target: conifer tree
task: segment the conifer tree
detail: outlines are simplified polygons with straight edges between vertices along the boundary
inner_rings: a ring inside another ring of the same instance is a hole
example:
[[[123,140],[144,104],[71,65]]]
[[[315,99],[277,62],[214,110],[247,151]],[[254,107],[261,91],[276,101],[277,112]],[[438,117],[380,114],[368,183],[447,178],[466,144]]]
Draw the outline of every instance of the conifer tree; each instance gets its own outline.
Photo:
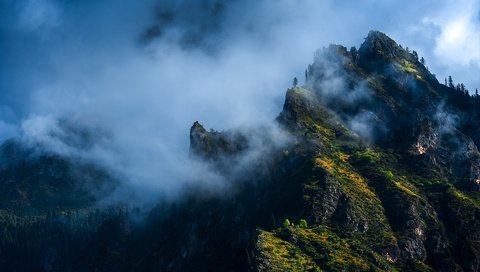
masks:
[[[414,50],[413,49],[412,54],[415,58],[417,61],[418,59],[418,53]]]
[[[422,65],[425,65],[425,60],[422,56],[420,60],[420,61]]]
[[[451,76],[448,76],[448,87],[453,88],[454,88],[453,80]]]

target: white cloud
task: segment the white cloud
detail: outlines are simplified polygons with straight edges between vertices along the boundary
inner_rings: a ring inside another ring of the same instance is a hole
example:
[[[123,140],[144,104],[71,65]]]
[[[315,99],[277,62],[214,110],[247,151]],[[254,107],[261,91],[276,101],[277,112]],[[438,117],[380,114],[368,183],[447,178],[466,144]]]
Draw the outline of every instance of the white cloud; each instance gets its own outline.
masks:
[[[436,41],[437,42],[434,51],[439,60],[452,65],[460,64],[466,66],[471,64],[480,65],[480,19],[478,1],[465,1],[460,13],[456,10],[451,10],[451,15],[447,17],[437,17],[432,20],[441,27],[441,32]]]
[[[437,75],[440,82],[449,75],[453,76],[455,83],[463,82],[471,90],[480,87],[480,45],[480,2],[476,0],[467,0],[455,1],[451,0],[439,1],[424,0],[412,5],[406,6],[399,10],[401,15],[387,31],[401,44],[415,50],[426,59],[427,65],[430,71]]]

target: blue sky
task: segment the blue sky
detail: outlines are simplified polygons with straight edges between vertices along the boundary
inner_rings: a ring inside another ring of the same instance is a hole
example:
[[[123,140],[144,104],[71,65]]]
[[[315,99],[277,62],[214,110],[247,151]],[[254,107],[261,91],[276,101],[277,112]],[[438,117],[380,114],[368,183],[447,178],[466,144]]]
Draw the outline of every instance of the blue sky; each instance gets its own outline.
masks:
[[[289,0],[265,1],[252,0],[210,1],[185,0],[181,1],[147,1],[0,0],[0,140],[15,136],[49,145],[58,152],[77,152],[52,137],[52,132],[63,133],[58,120],[67,119],[81,126],[101,128],[113,135],[107,147],[97,147],[90,155],[106,163],[131,169],[123,175],[143,180],[174,180],[180,170],[175,167],[188,154],[188,128],[197,119],[209,127],[221,129],[265,122],[274,119],[281,109],[285,92],[295,76],[301,78],[306,67],[312,60],[315,49],[334,43],[358,47],[371,29],[382,31],[404,46],[415,50],[426,59],[427,65],[442,83],[447,75],[452,75],[456,83],[462,82],[471,90],[480,87],[480,9],[478,0],[446,1],[420,0],[415,2],[374,0],[344,1]],[[145,38],[148,28],[159,34],[152,38]]]

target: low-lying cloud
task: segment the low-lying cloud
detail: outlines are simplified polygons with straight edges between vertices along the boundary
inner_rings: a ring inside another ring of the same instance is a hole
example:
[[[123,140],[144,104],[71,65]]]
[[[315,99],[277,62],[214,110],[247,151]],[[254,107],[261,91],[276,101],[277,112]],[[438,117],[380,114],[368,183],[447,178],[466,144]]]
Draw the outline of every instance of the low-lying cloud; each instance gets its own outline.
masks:
[[[294,76],[301,78],[307,64],[311,62],[314,49],[333,43],[358,46],[370,29],[378,29],[392,35],[405,45],[410,43],[431,62],[430,69],[440,75],[446,72],[427,49],[432,47],[431,40],[413,43],[415,38],[400,33],[430,15],[408,11],[416,9],[415,5],[402,5],[401,13],[394,2],[361,1],[349,5],[332,1],[152,1],[76,1],[34,0],[24,1],[0,0],[0,90],[0,139],[19,137],[31,143],[37,142],[55,152],[93,160],[113,170],[130,184],[168,194],[178,191],[186,181],[202,175],[191,173],[197,171],[207,175],[208,170],[188,164],[188,128],[198,119],[208,128],[227,129],[238,126],[268,124],[280,112],[286,88],[290,86]],[[77,143],[83,139],[73,139],[62,122],[85,128],[95,137],[87,149]],[[426,0],[418,4],[430,4],[434,13],[449,6]],[[426,27],[425,33],[434,39],[440,38],[443,32]],[[467,69],[479,72],[475,53]],[[479,84],[474,77],[462,79],[459,74],[458,80],[470,84]],[[376,5],[386,16],[374,16],[370,12]],[[218,177],[211,176],[212,184],[219,184]]]

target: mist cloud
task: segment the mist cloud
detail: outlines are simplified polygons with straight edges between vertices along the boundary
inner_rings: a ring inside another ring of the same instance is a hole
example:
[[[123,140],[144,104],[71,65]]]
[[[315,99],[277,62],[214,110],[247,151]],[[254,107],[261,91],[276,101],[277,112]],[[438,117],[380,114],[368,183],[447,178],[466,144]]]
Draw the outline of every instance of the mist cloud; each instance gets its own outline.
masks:
[[[370,29],[379,29],[425,56],[431,70],[441,76],[451,72],[438,58],[437,51],[444,55],[449,49],[441,46],[446,27],[434,18],[449,5],[426,0],[414,5],[399,4],[393,1],[362,1],[346,4],[335,1],[124,1],[57,1],[53,0],[29,1],[2,0],[0,5],[0,121],[0,139],[18,136],[29,142],[37,142],[55,152],[93,160],[113,170],[130,184],[158,192],[174,193],[188,180],[200,176],[213,175],[202,165],[191,166],[188,161],[188,128],[198,119],[206,126],[222,130],[238,126],[268,124],[280,112],[286,88],[290,87],[293,76],[301,77],[315,50],[330,43],[340,43],[348,46],[359,45]],[[97,139],[86,149],[79,146],[59,120],[66,120],[88,130]],[[474,75],[461,79],[463,69],[479,73],[475,52],[470,56],[462,56],[463,64],[457,65],[457,81],[464,81],[471,90],[479,81]],[[424,39],[417,39],[410,27],[423,21],[421,32],[426,34]],[[209,180],[220,187],[220,178],[214,175]],[[468,37],[478,36],[478,28],[472,28]],[[374,9],[386,16],[371,15]],[[362,99],[364,89],[359,87],[358,94]],[[433,8],[418,12],[419,6]],[[432,43],[438,50],[431,54]],[[473,24],[479,18],[468,17]]]

